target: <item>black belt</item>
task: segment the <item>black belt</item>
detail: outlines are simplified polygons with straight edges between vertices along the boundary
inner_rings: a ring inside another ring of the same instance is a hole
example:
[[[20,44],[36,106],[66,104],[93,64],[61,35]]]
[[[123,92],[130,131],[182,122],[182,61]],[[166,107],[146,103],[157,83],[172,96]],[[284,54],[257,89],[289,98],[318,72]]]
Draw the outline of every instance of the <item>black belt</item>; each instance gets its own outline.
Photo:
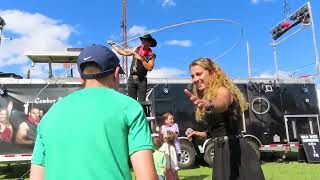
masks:
[[[235,140],[240,138],[244,136],[240,135],[231,135],[227,136],[213,137],[212,139],[215,144],[216,142],[219,147],[223,146],[225,142],[227,142],[231,140]]]
[[[144,80],[146,77],[145,76],[141,77],[137,75],[131,75],[128,77],[134,80]]]

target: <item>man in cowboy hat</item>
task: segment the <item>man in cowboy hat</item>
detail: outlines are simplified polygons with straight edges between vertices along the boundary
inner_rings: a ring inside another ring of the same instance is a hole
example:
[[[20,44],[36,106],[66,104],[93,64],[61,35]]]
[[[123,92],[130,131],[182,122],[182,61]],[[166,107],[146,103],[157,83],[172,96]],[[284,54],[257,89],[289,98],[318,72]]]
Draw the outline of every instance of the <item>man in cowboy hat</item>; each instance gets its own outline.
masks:
[[[133,98],[141,102],[146,101],[147,81],[147,73],[153,69],[154,63],[156,56],[152,51],[151,47],[156,47],[157,41],[149,34],[145,34],[139,37],[141,41],[141,45],[132,48],[126,49],[118,47],[113,41],[109,40],[108,42],[112,47],[115,51],[124,56],[133,56],[133,58],[130,69],[130,74],[128,80],[128,95]]]

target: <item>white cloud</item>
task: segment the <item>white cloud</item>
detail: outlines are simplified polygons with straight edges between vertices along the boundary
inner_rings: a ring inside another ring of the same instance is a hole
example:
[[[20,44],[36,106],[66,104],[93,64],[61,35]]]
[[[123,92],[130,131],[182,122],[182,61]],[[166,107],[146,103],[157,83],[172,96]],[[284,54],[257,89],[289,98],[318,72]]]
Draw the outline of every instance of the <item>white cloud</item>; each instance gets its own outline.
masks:
[[[192,46],[192,42],[189,40],[169,40],[171,41],[166,41],[165,44],[172,45],[180,46],[185,47],[190,47]]]
[[[185,76],[189,73],[186,71],[184,71],[176,68],[172,68],[162,67],[164,68],[156,69],[151,70],[153,71],[148,72],[147,77],[150,78],[168,78]],[[132,56],[129,56],[128,59],[128,64],[127,69],[128,67],[128,72],[130,75],[130,68],[132,61]],[[117,53],[114,51],[117,55],[119,58],[121,62],[121,66],[122,66],[122,56]],[[123,68],[125,68],[126,67],[121,67]]]
[[[272,74],[268,72],[265,72],[260,74],[256,76],[254,77],[256,78],[274,78],[275,76],[275,74]]]
[[[162,3],[162,7],[169,7],[176,6],[175,0],[163,0]]]
[[[163,67],[164,68],[154,69],[152,71],[148,72],[147,77],[150,78],[167,78],[180,77],[184,77],[188,75],[188,72],[180,69],[175,68],[171,68]],[[132,61],[132,56],[129,56],[128,59],[128,72],[130,75],[130,68]],[[121,62],[121,66],[122,66],[122,56],[118,54],[115,52],[119,58]],[[125,68],[126,67],[121,67],[123,68]]]
[[[266,72],[264,72],[254,77],[255,78],[276,78],[276,74],[274,73]],[[286,79],[291,78],[292,72],[283,71],[279,71],[279,78],[281,78]]]
[[[144,26],[134,25],[130,28],[129,28],[128,32],[129,40],[132,38],[134,38],[134,40],[128,42],[128,46],[131,47],[138,46],[140,43],[141,42],[136,40],[140,40],[137,37],[143,34],[152,32],[155,30],[153,29],[149,29],[146,27]]]
[[[206,46],[210,46],[214,44],[218,41],[218,39],[214,39],[214,40],[207,41],[205,44]]]
[[[146,33],[149,32],[153,31],[152,29],[148,29],[144,26],[134,25],[130,28],[129,28],[128,32],[128,36],[132,36],[130,37],[141,35]]]
[[[63,50],[65,51],[67,47],[70,47],[67,42],[68,38],[69,38],[71,33],[74,32],[73,28],[69,25],[60,23],[59,21],[38,13],[34,13],[34,14],[17,10],[5,10],[0,12],[0,16],[6,21],[6,25],[3,31],[5,34],[8,33],[13,36],[13,40],[9,40],[3,41],[0,50],[0,67],[11,65],[15,65],[20,66],[16,69],[19,69],[25,73],[24,71],[30,63],[29,59],[23,54],[27,51],[56,51]],[[43,76],[43,73],[46,74],[43,70],[46,70],[40,65],[37,70],[36,76]]]
[[[23,74],[25,75],[30,68],[30,77],[35,78],[48,78],[48,70],[49,72],[48,64],[44,64],[40,63],[42,64],[37,64],[33,67],[29,66],[31,65],[25,66],[21,66],[21,72],[25,73]],[[70,67],[68,68],[64,68],[62,64],[52,64],[52,67],[55,71],[53,75],[57,78],[66,77],[70,74],[70,69],[73,68],[73,76],[76,77],[80,77],[78,72],[76,64],[74,64]]]
[[[30,70],[30,75],[31,77],[44,78],[48,78],[48,65],[46,64],[37,64],[37,65],[33,67],[27,66],[22,66],[21,69],[22,72],[27,73],[28,70]]]
[[[169,68],[163,67],[165,68],[155,69],[149,72],[148,73],[147,77],[150,78],[165,78],[180,77],[188,74],[186,73],[188,72],[179,69],[173,68]]]
[[[261,2],[272,2],[276,0],[250,0],[252,4],[257,4]]]
[[[251,3],[256,4],[258,3],[258,0],[251,0]]]

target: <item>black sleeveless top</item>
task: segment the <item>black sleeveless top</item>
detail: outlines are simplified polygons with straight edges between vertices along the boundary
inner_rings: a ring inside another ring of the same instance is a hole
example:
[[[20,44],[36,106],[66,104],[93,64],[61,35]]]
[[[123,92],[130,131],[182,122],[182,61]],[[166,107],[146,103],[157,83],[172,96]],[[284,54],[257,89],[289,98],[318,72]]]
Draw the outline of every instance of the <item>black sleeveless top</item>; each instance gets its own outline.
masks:
[[[134,58],[131,64],[130,69],[130,75],[138,75],[139,78],[142,78],[146,76],[148,72],[148,71],[143,65],[141,61],[137,60]],[[147,62],[153,57],[149,56],[144,56],[144,59],[145,57]],[[140,45],[135,51],[137,53],[141,47]],[[155,55],[154,53],[153,55]]]
[[[239,104],[237,101],[233,101],[233,102],[226,111],[221,113],[211,112],[206,112],[204,116],[204,120],[207,122],[208,126],[208,131],[211,137],[217,137],[224,136],[237,135],[241,132],[240,127],[242,117]]]

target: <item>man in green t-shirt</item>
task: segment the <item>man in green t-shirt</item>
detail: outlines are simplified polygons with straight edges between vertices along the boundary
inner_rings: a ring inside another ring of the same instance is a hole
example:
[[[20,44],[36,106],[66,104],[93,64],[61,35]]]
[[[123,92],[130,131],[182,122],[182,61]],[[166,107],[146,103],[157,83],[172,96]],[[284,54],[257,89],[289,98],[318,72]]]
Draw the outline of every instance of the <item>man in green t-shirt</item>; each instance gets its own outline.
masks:
[[[93,45],[84,49],[80,54],[77,60],[78,69],[85,88],[75,92],[65,97],[57,103],[52,106],[42,119],[37,130],[37,136],[33,153],[30,176],[30,180],[36,180],[40,179],[53,180],[61,179],[66,180],[72,179],[91,180],[107,179],[110,180],[131,179],[131,172],[128,165],[128,158],[131,160],[136,179],[151,180],[157,179],[157,175],[153,162],[152,152],[153,148],[149,127],[142,108],[135,100],[116,91],[119,86],[119,73],[124,73],[119,64],[119,60],[115,54],[109,49],[101,45]]]

